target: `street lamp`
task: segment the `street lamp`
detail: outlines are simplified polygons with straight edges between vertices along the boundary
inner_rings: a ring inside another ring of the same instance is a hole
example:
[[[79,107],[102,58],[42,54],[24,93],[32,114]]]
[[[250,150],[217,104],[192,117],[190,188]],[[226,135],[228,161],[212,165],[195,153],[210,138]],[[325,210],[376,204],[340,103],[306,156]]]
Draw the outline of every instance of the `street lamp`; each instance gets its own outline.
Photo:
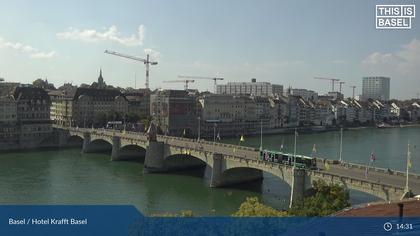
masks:
[[[217,123],[214,123],[214,140],[213,138],[215,144],[216,141],[216,131]]]
[[[261,118],[260,123],[260,151],[262,151],[263,141],[262,142],[263,136],[263,122]]]
[[[200,137],[201,127],[201,117],[198,117],[198,136],[197,141],[200,141]]]
[[[297,128],[295,128],[295,132],[294,143],[294,159],[293,168],[297,167],[296,166],[296,156],[297,136],[298,132],[297,134]]]
[[[340,164],[342,161],[342,150],[343,142],[342,144],[343,138],[343,129],[341,126],[340,133],[340,145],[339,158]]]

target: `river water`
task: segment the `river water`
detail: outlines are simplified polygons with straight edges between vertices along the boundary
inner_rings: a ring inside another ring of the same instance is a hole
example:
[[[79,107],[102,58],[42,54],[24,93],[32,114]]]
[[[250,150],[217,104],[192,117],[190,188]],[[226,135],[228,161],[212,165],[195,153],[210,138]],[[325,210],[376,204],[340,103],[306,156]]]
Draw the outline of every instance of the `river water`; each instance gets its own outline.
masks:
[[[80,148],[58,150],[44,150],[0,153],[0,204],[133,204],[141,211],[146,214],[191,210],[197,215],[228,215],[234,212],[247,196],[258,196],[264,203],[279,209],[286,209],[289,199],[290,187],[281,180],[269,174],[265,174],[265,179],[260,183],[250,183],[227,188],[209,188],[207,182],[202,178],[204,170],[165,174],[143,174],[143,165],[141,161],[128,161],[110,162],[110,153],[98,153],[80,154]],[[409,170],[420,174],[420,127],[415,127],[406,128],[384,129],[362,129],[345,131],[343,137],[343,159],[352,162],[366,164],[369,160],[372,149],[377,157],[374,165],[380,167],[404,170],[407,142],[409,138],[413,147],[412,153],[413,159],[413,168]],[[310,155],[313,145],[316,144],[317,155],[334,159],[338,158],[340,136],[339,131],[315,134],[299,134],[297,152]],[[294,135],[270,135],[263,138],[263,148],[279,149],[282,141],[286,150],[293,151]],[[351,191],[351,202],[355,204],[376,200],[377,198],[355,191]],[[260,143],[259,137],[245,137],[244,145],[259,147]],[[225,139],[224,142],[237,143],[239,139]]]

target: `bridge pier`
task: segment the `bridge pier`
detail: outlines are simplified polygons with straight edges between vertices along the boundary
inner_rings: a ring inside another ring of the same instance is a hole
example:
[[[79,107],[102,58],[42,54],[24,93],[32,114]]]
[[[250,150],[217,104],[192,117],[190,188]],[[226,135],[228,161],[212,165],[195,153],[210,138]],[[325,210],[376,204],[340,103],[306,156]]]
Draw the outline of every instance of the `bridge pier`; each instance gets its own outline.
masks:
[[[216,153],[214,153],[213,156],[213,166],[211,172],[210,187],[218,187],[222,185],[222,181],[223,167],[223,158],[222,154]]]
[[[311,188],[311,181],[310,177],[306,175],[306,171],[305,169],[301,169],[293,168],[292,172],[292,178],[291,191],[289,207],[291,208],[293,204],[294,204],[298,201],[303,199],[304,197],[305,191]]]
[[[89,145],[91,141],[91,138],[90,133],[83,133],[83,140],[82,153],[86,153],[89,152]]]
[[[119,160],[119,151],[121,146],[121,142],[120,137],[116,136],[115,135],[112,139],[112,148],[111,157],[111,161],[114,161]]]
[[[58,145],[60,148],[65,146],[67,145],[67,141],[69,137],[70,136],[68,132],[63,131],[59,130],[54,131],[57,133],[58,139]]]
[[[143,172],[146,173],[164,172],[166,170],[164,162],[164,155],[165,143],[163,142],[153,141],[149,141],[149,144],[146,150]]]
[[[233,168],[227,169],[227,164],[222,154],[215,153],[213,156],[213,165],[210,182],[210,187],[220,187],[254,181],[263,179],[263,171],[261,170],[250,168]]]

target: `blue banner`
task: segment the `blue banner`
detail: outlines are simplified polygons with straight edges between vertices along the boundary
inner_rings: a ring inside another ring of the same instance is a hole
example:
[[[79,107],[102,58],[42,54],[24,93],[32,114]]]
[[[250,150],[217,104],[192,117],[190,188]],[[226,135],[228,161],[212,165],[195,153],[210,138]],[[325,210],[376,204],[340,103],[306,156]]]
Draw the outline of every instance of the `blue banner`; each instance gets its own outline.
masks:
[[[266,217],[245,218],[227,217],[144,217],[135,207],[122,205],[114,206],[91,205],[87,206],[52,205],[48,206],[19,206],[7,205],[0,207],[0,235],[58,235],[62,236],[69,235],[157,235],[239,235],[243,236],[252,235],[281,235],[294,236],[303,235],[324,236],[337,235],[341,236],[368,235],[420,235],[420,217],[322,217],[318,218],[300,217],[280,217],[276,218]]]

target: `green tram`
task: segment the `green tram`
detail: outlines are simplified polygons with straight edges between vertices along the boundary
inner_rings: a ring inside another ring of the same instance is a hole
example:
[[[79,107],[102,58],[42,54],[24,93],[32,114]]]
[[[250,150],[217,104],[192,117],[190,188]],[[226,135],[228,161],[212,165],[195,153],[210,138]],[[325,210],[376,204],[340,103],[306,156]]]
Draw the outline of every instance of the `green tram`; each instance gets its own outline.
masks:
[[[294,164],[295,159],[293,154],[269,150],[261,150],[259,156],[260,160],[269,162],[280,163],[286,165],[293,166]],[[294,165],[298,168],[305,169],[317,169],[316,163],[316,159],[312,157],[300,155],[296,155],[296,165]]]

